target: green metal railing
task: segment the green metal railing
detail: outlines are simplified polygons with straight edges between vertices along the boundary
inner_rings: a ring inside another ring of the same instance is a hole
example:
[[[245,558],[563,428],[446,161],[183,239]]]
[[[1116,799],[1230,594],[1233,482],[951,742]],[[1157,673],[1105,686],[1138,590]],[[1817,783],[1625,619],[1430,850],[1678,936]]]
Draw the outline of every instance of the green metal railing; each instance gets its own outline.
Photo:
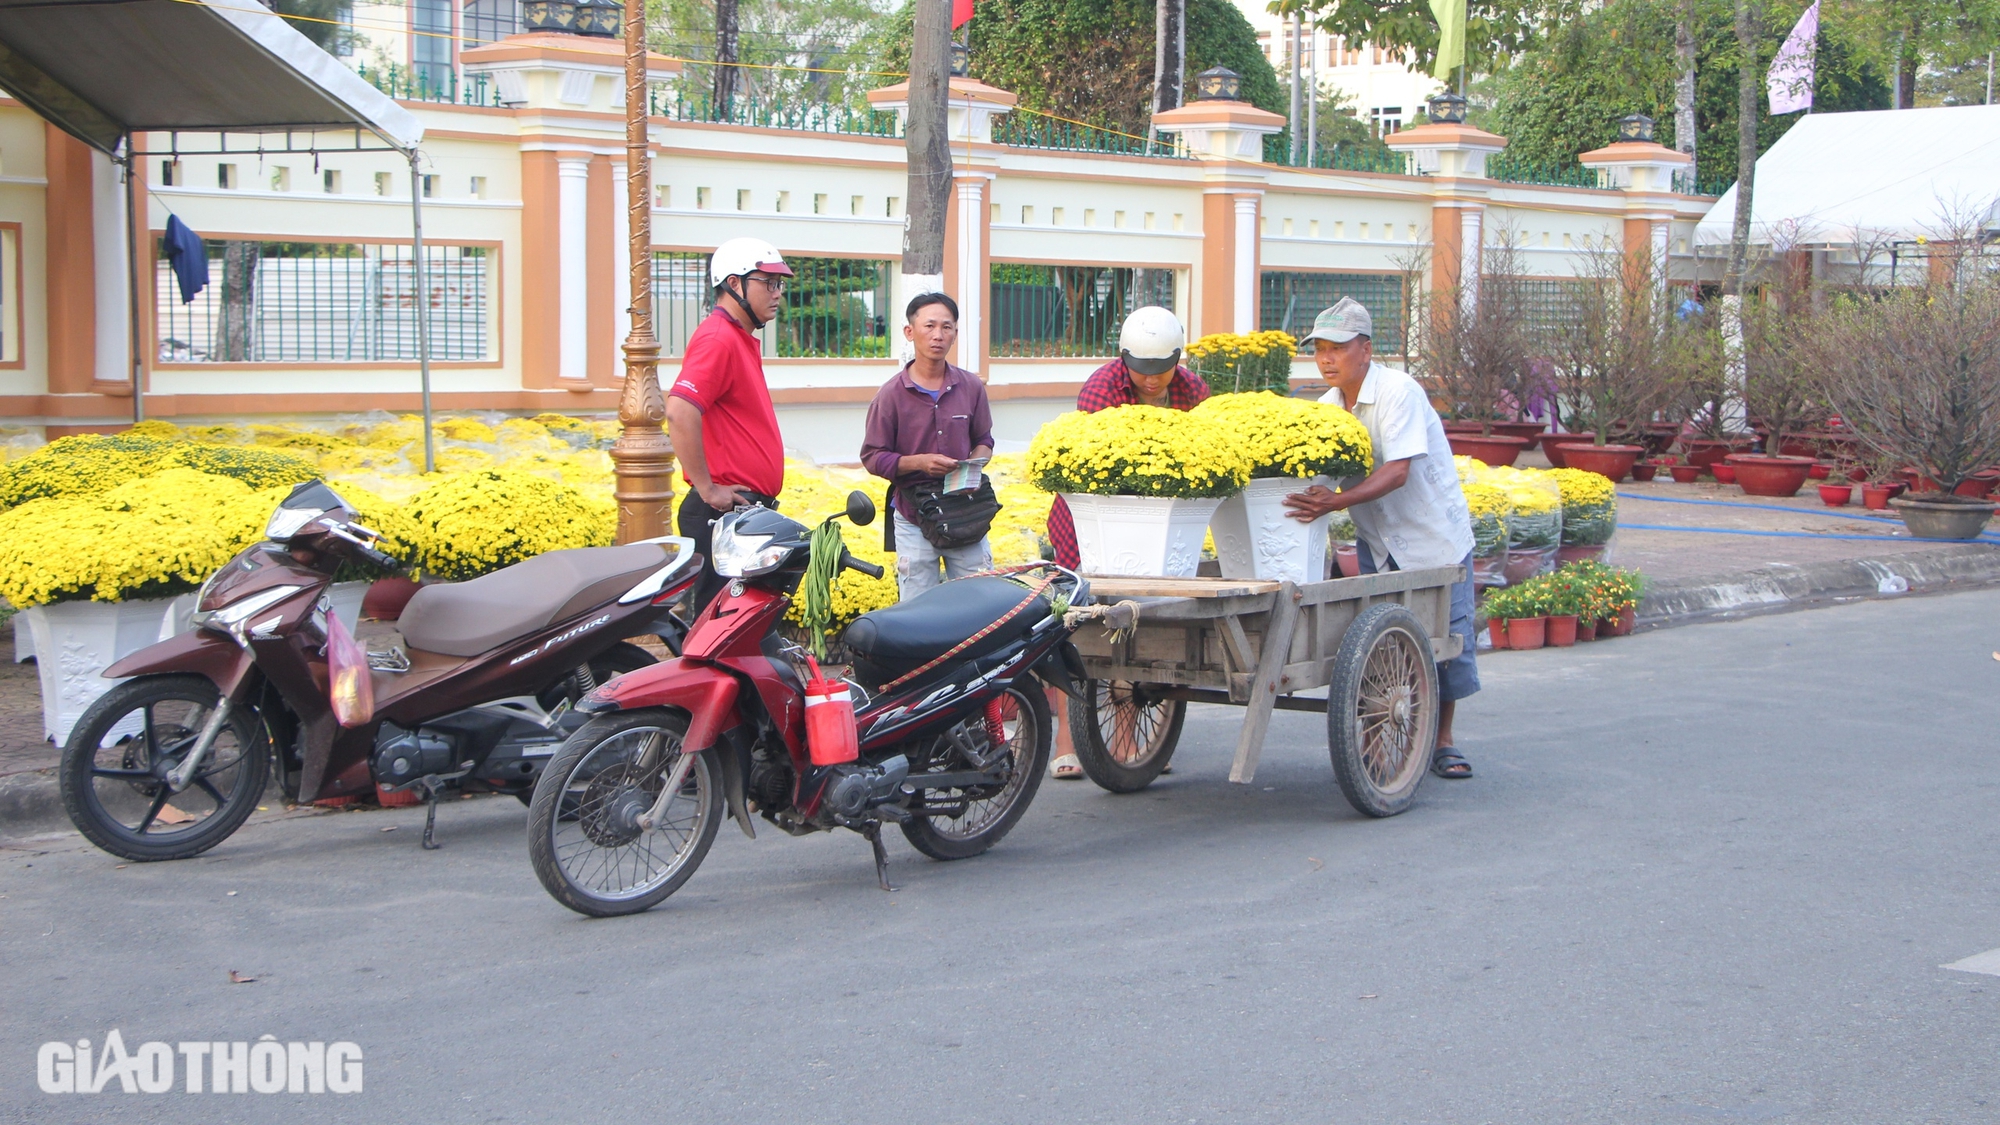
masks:
[[[762,354],[768,357],[881,358],[890,355],[890,284],[894,263],[886,260],[786,256],[786,263],[795,271],[786,288],[779,317],[759,332]],[[713,307],[706,253],[655,252],[653,274],[656,323],[664,357],[683,356],[689,338]]]
[[[1400,175],[1410,175],[1407,154],[1375,145],[1342,144],[1330,149],[1317,150],[1309,164],[1303,152],[1295,164],[1291,158],[1288,138],[1281,135],[1267,135],[1264,139],[1264,158],[1267,163],[1287,167]]]
[[[745,96],[736,97],[723,107],[707,94],[673,94],[656,86],[649,93],[649,111],[654,115],[681,122],[716,123],[758,128],[894,138],[902,135],[897,113],[859,108],[841,104],[767,101]]]
[[[1487,178],[1496,181],[1537,185],[1575,187],[1596,189],[1605,186],[1598,170],[1587,168],[1579,164],[1537,162],[1514,158],[1503,152],[1487,156],[1485,164]]]
[[[992,120],[992,138],[995,143],[1018,147],[1048,150],[1186,159],[1186,155],[1172,137],[1160,136],[1149,142],[1144,138],[1119,131],[1067,122],[1021,109]]]
[[[461,75],[456,71],[447,69],[439,76],[436,67],[405,68],[392,64],[383,68],[356,67],[357,74],[379,90],[399,100],[445,103],[498,108],[502,105],[497,88],[485,73]]]
[[[1375,329],[1376,351],[1389,354],[1402,337],[1405,308],[1404,277],[1399,274],[1356,274],[1296,271],[1262,271],[1260,278],[1260,327],[1265,330],[1280,330],[1297,337],[1306,335],[1319,312],[1334,305],[1343,296],[1352,296],[1369,311]]]
[[[291,243],[210,240],[208,244],[210,281],[191,303],[183,305],[163,246],[156,246],[155,309],[158,359],[162,362],[398,362],[418,359],[415,265],[408,245]],[[431,359],[441,361],[474,361],[490,358],[490,256],[487,248],[434,243],[425,245],[425,281],[430,312]]]
[[[1146,305],[1175,306],[1176,273],[1169,269],[995,263],[991,266],[989,293],[990,354],[996,357],[1109,357],[1117,354],[1117,335],[1127,314]]]
[[[1714,197],[1722,196],[1735,182],[1734,177],[1726,175],[1703,177],[1692,171],[1684,171],[1675,174],[1673,181],[1674,190],[1683,194]]]

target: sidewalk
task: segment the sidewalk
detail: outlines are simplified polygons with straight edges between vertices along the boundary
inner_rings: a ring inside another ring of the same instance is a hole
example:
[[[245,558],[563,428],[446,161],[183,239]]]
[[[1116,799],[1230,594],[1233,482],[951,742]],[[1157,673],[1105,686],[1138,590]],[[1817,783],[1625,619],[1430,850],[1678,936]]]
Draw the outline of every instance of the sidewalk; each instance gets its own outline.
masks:
[[[1733,485],[1624,482],[1620,487],[1620,525],[1608,561],[1641,570],[1648,588],[1638,614],[1641,628],[1659,628],[1882,596],[1902,584],[1906,593],[1939,593],[2000,583],[2000,542],[1953,543],[1913,539],[1893,514],[1824,506],[1810,487],[1791,500],[1747,497]],[[40,696],[35,664],[13,662],[13,630],[0,627],[0,837],[65,826],[54,771],[59,751],[41,737]]]

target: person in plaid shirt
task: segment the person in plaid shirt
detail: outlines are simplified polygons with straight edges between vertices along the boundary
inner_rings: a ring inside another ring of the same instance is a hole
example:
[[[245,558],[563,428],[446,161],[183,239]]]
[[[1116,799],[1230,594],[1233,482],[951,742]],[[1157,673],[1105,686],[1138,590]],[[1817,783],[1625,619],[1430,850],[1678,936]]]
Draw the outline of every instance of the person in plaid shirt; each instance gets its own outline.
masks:
[[[1092,413],[1122,405],[1143,404],[1187,412],[1211,395],[1206,383],[1179,363],[1185,343],[1185,330],[1172,311],[1154,305],[1133,310],[1121,328],[1119,357],[1098,368],[1085,382],[1078,395],[1077,410]],[[1076,570],[1080,564],[1073,515],[1060,495],[1054,499],[1047,521],[1047,531],[1057,565]],[[1050,776],[1059,780],[1079,779],[1085,776],[1071,740],[1067,716],[1067,696],[1055,694],[1057,755],[1051,763]]]

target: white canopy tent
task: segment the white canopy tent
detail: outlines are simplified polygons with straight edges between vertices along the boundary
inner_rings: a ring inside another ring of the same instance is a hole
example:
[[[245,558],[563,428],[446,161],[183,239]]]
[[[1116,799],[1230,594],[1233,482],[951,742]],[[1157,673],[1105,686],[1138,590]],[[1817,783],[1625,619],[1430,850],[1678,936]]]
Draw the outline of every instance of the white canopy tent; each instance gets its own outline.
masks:
[[[410,161],[416,280],[423,293],[421,186],[418,164],[423,127],[415,117],[255,0],[0,0],[0,87],[65,131],[121,164],[128,178],[138,174],[132,138],[137,133],[222,134],[225,147],[231,133],[284,133],[288,152],[361,149],[366,133]],[[131,360],[135,420],[143,417],[136,255],[129,280],[133,333]],[[426,421],[430,416],[428,301],[417,301],[419,363]],[[127,189],[127,228],[135,244],[143,234]],[[426,425],[426,469],[431,465],[430,435]],[[188,154],[176,136],[174,152]]]
[[[1750,240],[1755,245],[1842,246],[1860,243],[1909,241],[1938,234],[1948,218],[1972,216],[1990,227],[2000,198],[2000,105],[1806,115],[1757,160]],[[1698,224],[1695,241],[1703,247],[1730,244],[1738,189],[1733,185]]]

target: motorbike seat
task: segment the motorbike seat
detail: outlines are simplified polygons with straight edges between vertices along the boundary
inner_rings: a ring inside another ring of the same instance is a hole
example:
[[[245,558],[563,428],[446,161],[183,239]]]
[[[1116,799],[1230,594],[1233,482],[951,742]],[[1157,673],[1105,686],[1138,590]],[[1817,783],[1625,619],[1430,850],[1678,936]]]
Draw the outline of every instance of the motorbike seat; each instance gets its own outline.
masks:
[[[853,654],[855,673],[860,682],[872,689],[905,674],[945,652],[1002,617],[1026,597],[1029,589],[1018,582],[995,576],[977,576],[945,582],[908,601],[862,614],[844,630],[843,640]],[[1040,599],[960,655],[959,659],[977,659],[1015,641],[1048,616],[1052,607],[1046,599]]]
[[[399,619],[399,628],[408,646],[433,653],[465,657],[476,656],[529,633],[614,600],[671,560],[663,545],[642,543],[611,547],[570,549],[549,552],[481,577],[462,582],[422,585],[410,598]]]

